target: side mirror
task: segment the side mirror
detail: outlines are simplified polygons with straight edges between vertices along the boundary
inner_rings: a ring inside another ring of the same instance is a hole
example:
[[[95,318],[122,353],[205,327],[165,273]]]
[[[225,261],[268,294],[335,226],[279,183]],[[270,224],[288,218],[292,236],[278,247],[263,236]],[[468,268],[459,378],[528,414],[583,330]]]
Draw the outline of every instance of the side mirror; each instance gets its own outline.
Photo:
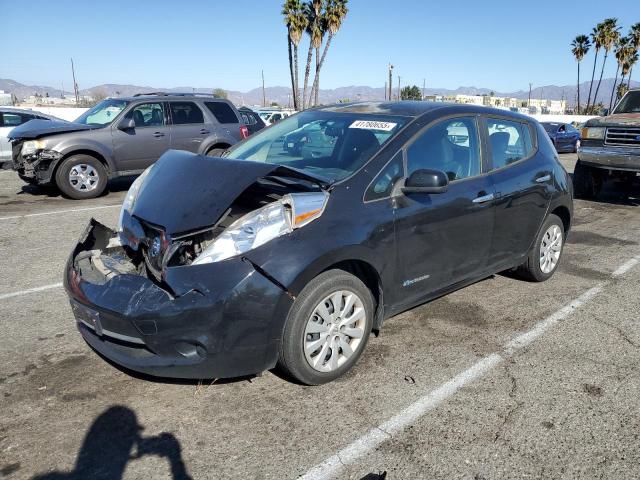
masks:
[[[135,121],[131,118],[127,119],[125,118],[119,123],[117,128],[120,130],[124,131],[128,130],[135,129]]]
[[[435,170],[421,169],[415,171],[407,178],[403,187],[401,187],[401,191],[405,194],[417,193],[428,194],[434,194],[446,192],[449,182],[448,177],[445,172]]]

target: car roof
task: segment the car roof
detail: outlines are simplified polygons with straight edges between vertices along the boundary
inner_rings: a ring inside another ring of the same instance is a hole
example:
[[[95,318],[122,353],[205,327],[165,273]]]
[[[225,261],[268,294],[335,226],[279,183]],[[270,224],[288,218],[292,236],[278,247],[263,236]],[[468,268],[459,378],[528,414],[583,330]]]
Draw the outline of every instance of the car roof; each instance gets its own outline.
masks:
[[[394,115],[410,117],[418,117],[435,110],[443,109],[447,109],[447,114],[454,113],[480,113],[486,115],[496,115],[513,118],[522,121],[533,121],[533,118],[516,112],[479,105],[450,103],[446,102],[416,101],[405,101],[377,102],[373,101],[371,102],[358,102],[332,105],[324,107],[319,107],[314,110],[321,111],[327,111],[339,113],[349,113],[372,114]]]
[[[52,115],[30,109],[14,107],[8,107],[0,106],[0,111],[3,112],[14,113],[18,113],[34,115],[44,118],[58,119]]]
[[[143,92],[131,96],[123,97],[109,97],[121,100],[130,101],[147,100],[151,98],[166,100],[184,100],[203,99],[210,101],[222,102],[232,104],[228,99],[217,97],[211,94],[200,93],[166,92]]]

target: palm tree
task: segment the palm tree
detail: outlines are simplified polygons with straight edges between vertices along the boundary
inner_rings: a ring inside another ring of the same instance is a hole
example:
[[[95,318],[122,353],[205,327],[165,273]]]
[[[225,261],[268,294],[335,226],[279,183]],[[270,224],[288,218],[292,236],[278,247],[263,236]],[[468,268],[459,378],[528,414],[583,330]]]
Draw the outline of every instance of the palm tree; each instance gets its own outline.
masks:
[[[322,24],[322,6],[323,0],[311,0],[311,3],[304,3],[304,11],[308,21],[306,28],[306,32],[310,36],[310,40],[305,71],[305,75],[302,100],[302,108],[304,109],[308,106],[307,101],[307,96],[308,84],[314,47],[319,48],[322,42],[323,35],[321,22]]]
[[[347,4],[348,0],[326,0],[326,4],[324,16],[324,21],[325,27],[328,33],[327,41],[323,50],[319,63],[317,63],[316,72],[314,82],[312,89],[312,95],[314,95],[314,104],[318,104],[319,85],[320,71],[323,65],[332,40],[339,30],[348,12]]]
[[[588,97],[586,109],[584,110],[588,111],[590,106],[592,89],[593,83],[595,76],[595,72],[597,61],[599,51],[602,46],[605,27],[604,22],[600,22],[596,27],[592,29],[591,38],[591,42],[595,50],[595,54],[593,67],[591,80]]]
[[[601,83],[608,55],[611,50],[620,40],[620,27],[617,26],[617,18],[609,18],[604,20],[604,31],[602,39],[602,47],[604,50],[604,59],[603,59],[601,71],[598,83],[595,92],[593,101],[594,105],[596,104],[599,90]]]
[[[286,0],[282,12],[288,32],[288,42],[289,60],[293,97],[294,109],[298,110],[300,103],[300,99],[298,75],[298,45],[307,26],[308,19],[304,12],[300,0]]]
[[[628,46],[621,68],[622,71],[621,82],[617,90],[618,95],[617,99],[620,99],[626,92],[630,88],[630,73],[633,67],[637,62],[639,57],[633,46]],[[625,85],[624,80],[626,75],[629,75],[627,78],[627,82]]]
[[[624,62],[630,40],[630,37],[622,37],[616,46],[615,53],[615,57],[617,61],[617,65],[616,72],[610,98],[609,110],[611,110],[613,106],[614,95],[616,91],[616,86],[620,69]]]
[[[635,23],[637,24],[632,25],[629,32],[630,44],[636,53],[637,53],[640,48],[640,23]],[[631,86],[631,77],[633,69],[632,67],[629,73],[628,81]]]
[[[577,109],[578,115],[580,112],[580,63],[584,57],[588,52],[591,45],[588,35],[578,35],[571,43],[572,50],[571,50],[577,62],[578,73],[577,80]]]

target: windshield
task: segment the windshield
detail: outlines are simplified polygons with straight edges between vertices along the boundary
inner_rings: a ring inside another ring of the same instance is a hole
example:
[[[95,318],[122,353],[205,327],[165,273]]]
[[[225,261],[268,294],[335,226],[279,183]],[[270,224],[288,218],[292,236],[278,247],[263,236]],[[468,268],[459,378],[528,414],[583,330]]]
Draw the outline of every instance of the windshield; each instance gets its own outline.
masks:
[[[560,124],[558,123],[542,123],[543,128],[549,133],[555,133],[558,129],[560,126]]]
[[[629,92],[625,95],[616,108],[613,113],[617,114],[624,113],[640,113],[640,90]]]
[[[241,159],[286,166],[301,170],[313,176],[335,181],[348,177],[362,166],[411,119],[406,117],[320,111],[308,111],[282,120],[273,126],[254,135],[230,150],[227,157],[233,159]]]
[[[105,126],[110,124],[127,105],[129,103],[125,100],[113,99],[107,99],[97,104],[75,120],[75,123],[94,126]]]

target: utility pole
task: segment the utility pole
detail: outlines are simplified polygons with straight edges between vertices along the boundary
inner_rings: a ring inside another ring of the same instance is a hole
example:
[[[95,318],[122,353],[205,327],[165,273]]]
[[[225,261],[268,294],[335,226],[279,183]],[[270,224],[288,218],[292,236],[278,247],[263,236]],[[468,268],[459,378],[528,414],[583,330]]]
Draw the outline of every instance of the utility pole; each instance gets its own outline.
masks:
[[[422,96],[421,98],[424,102],[425,96],[425,91],[426,79],[423,78]]]
[[[387,81],[385,81],[384,92],[384,98],[386,102],[387,99],[387,92],[388,88],[387,85]]]
[[[389,63],[388,66],[388,78],[389,76],[388,85],[388,101],[392,101],[392,75],[394,66],[393,65]]]
[[[531,93],[532,87],[532,83],[529,83],[529,91],[527,107],[528,108],[530,107]]]
[[[74,86],[74,90],[76,105],[77,107],[79,104],[79,93],[75,75],[74,64],[72,57],[71,60],[72,74]]]
[[[262,87],[263,99],[262,106],[265,107],[266,107],[266,98],[265,87],[264,76],[264,72],[263,70],[261,71],[262,77]]]
[[[398,80],[397,95],[397,99],[400,100],[401,100],[400,92],[400,88],[401,78],[402,77],[398,76]]]

